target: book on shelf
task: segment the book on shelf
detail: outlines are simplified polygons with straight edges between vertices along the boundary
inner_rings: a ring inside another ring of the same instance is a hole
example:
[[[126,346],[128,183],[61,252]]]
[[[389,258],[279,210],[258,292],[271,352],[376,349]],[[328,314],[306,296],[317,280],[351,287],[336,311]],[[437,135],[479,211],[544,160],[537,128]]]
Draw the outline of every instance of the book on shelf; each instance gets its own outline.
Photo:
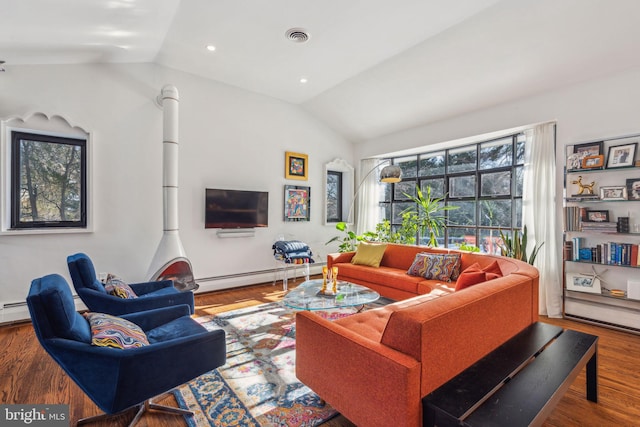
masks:
[[[565,259],[584,262],[590,262],[608,265],[633,266],[634,267],[640,266],[640,250],[638,244],[611,242],[600,243],[593,247],[585,247],[583,241],[575,238],[570,241],[565,242]]]
[[[600,222],[592,221],[594,222],[587,221],[581,222],[581,231],[586,231],[609,232],[617,232],[618,228],[618,224],[615,222]]]

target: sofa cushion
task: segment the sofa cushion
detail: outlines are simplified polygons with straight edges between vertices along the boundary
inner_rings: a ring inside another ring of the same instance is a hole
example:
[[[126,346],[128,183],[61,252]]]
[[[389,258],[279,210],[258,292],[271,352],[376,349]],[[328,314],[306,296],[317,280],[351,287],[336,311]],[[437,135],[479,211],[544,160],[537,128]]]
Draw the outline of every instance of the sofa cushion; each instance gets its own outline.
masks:
[[[439,280],[448,282],[457,278],[459,274],[460,264],[460,254],[446,254],[418,253],[415,257],[413,262],[407,273],[412,276],[420,276],[429,279]]]
[[[352,264],[369,266],[377,268],[379,267],[387,245],[386,244],[361,242],[358,247],[354,256],[351,261]]]
[[[484,268],[480,267],[479,263],[474,263],[463,271],[457,279],[455,290],[458,291],[477,284],[503,276],[498,265],[497,261],[495,261]]]
[[[367,266],[342,263],[333,265],[339,267],[339,276],[340,280],[351,281],[355,283],[360,283],[366,286],[371,283],[378,284],[394,288],[415,294],[417,294],[417,290],[418,284],[424,281],[424,278],[407,275],[405,271],[383,266],[376,268],[372,268]]]
[[[91,328],[92,338],[91,344],[96,346],[107,347],[111,347],[123,349],[142,347],[150,344],[143,330],[136,324],[127,320],[107,314],[87,312],[84,315],[89,322]]]

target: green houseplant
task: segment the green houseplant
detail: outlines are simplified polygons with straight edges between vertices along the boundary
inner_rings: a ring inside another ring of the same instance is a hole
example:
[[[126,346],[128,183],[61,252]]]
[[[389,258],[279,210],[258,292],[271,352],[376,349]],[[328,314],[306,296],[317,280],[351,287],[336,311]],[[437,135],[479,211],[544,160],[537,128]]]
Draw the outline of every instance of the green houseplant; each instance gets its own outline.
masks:
[[[507,235],[501,230],[500,231],[501,243],[497,244],[500,247],[501,255],[521,260],[533,265],[540,249],[543,246],[544,242],[537,246],[534,246],[530,256],[527,256],[527,228],[525,224],[521,233],[519,230],[514,230],[513,238]]]
[[[444,197],[432,197],[431,192],[431,187],[427,187],[425,195],[417,184],[416,187],[416,196],[410,195],[406,193],[403,194],[418,205],[416,208],[407,208],[402,214],[409,214],[413,216],[412,220],[416,223],[421,236],[428,232],[429,237],[428,246],[437,247],[437,237],[439,237],[443,229],[447,227],[445,212],[451,210],[458,209],[458,206],[448,206],[444,204]]]

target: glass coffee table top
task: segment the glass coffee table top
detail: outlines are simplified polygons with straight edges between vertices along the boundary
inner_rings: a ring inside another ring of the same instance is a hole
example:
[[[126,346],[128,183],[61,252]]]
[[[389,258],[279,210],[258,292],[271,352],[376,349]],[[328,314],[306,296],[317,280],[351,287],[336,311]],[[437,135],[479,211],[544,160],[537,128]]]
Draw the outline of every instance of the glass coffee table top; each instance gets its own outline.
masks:
[[[374,302],[381,297],[378,293],[364,286],[343,281],[338,281],[337,286],[337,293],[334,295],[327,295],[319,293],[322,287],[322,279],[316,279],[303,282],[297,287],[288,292],[283,299],[283,303],[290,308],[302,310],[321,310],[359,306]],[[331,285],[327,283],[327,289],[331,289]]]

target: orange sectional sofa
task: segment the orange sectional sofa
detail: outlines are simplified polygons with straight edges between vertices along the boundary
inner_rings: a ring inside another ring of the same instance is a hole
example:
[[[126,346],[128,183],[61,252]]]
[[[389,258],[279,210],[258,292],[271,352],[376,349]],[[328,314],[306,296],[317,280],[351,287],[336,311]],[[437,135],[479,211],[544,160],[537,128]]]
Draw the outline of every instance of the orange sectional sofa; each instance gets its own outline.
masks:
[[[331,255],[329,263],[339,265],[339,279],[359,283],[378,290],[381,294],[400,301],[331,322],[311,312],[298,312],[296,318],[296,374],[300,380],[356,425],[367,426],[422,426],[422,397],[446,382],[538,319],[538,270],[528,264],[511,258],[460,251],[463,269],[477,262],[483,267],[497,261],[504,276],[435,298],[429,291],[439,286],[438,282],[404,277],[417,252],[453,253],[457,251],[411,246],[389,245],[379,268],[359,266],[350,267],[350,254]]]

